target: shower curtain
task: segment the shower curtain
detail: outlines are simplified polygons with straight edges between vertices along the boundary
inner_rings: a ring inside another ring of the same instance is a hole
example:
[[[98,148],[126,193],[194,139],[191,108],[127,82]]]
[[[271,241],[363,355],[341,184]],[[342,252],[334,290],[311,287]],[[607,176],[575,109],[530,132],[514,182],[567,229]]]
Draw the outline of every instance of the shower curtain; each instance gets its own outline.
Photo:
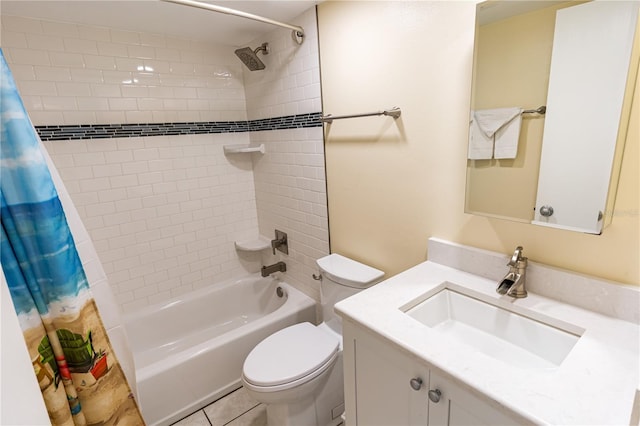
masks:
[[[4,57],[0,48],[0,109],[1,119],[0,138],[0,220],[1,224],[0,257],[14,307],[17,313],[33,366],[51,421],[53,425],[145,425],[125,377],[113,351],[95,304],[59,199],[40,147],[39,139],[27,115]]]

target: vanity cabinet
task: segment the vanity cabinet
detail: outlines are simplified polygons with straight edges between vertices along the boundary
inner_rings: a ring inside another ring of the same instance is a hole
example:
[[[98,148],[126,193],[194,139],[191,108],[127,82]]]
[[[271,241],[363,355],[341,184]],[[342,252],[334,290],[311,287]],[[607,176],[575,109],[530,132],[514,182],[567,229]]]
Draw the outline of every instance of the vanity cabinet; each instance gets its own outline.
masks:
[[[471,425],[478,426],[513,425],[524,423],[510,416],[505,412],[499,410],[482,399],[463,389],[452,381],[441,375],[431,372],[429,385],[430,393],[428,403],[428,426],[467,426]]]
[[[426,425],[430,426],[495,425],[512,425],[524,423],[504,408],[500,408],[465,389],[443,374],[434,372],[425,361],[413,356],[387,341],[346,320],[343,325],[346,426]]]
[[[350,381],[352,402],[344,400],[348,426],[426,425],[428,421],[427,391],[429,380],[429,370],[415,359],[394,349],[389,345],[383,345],[379,339],[361,332],[351,332],[347,326],[344,335],[345,342],[350,338],[350,350],[345,346],[344,355],[345,371],[345,381]],[[413,379],[418,390],[414,390],[409,381]]]

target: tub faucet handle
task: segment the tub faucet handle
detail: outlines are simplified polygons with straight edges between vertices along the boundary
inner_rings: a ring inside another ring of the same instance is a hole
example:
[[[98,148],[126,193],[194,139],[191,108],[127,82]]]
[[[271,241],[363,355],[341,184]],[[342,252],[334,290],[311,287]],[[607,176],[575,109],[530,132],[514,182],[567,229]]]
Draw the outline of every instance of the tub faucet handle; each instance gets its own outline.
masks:
[[[273,254],[276,255],[276,249],[288,255],[288,239],[286,233],[276,229],[275,232],[275,239],[271,240],[271,245]]]

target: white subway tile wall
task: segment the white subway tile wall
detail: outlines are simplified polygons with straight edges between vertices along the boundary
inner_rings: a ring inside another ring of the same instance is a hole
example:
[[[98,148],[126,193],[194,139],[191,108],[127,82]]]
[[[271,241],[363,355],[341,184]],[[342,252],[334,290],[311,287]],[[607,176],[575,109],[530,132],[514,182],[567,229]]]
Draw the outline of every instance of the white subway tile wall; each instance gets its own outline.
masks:
[[[318,300],[320,296],[318,282],[313,280],[311,276],[318,273],[317,259],[329,254],[328,233],[328,223],[322,130],[321,126],[316,128],[257,132],[252,133],[252,143],[264,143],[266,148],[264,156],[254,159],[254,174],[258,212],[259,229],[263,235],[273,237],[274,228],[287,232],[289,243],[289,256],[278,255],[287,263],[287,281]],[[270,256],[264,261],[271,261]]]
[[[166,300],[199,287],[259,270],[261,264],[276,261],[270,253],[254,255],[236,252],[233,242],[262,234],[272,238],[275,227],[290,234],[290,255],[277,255],[289,265],[285,280],[318,300],[320,290],[310,274],[317,271],[314,260],[329,253],[322,128],[316,128],[240,133],[60,141],[44,142],[94,243],[115,296],[124,311]],[[34,125],[90,124],[245,120],[321,111],[315,9],[311,9],[295,21],[304,27],[308,36],[302,46],[294,45],[289,30],[274,29],[251,45],[272,42],[266,70],[250,73],[233,54],[234,47],[179,39],[163,35],[131,32],[2,15],[2,47]],[[223,144],[266,144],[267,154],[223,155]]]
[[[305,40],[301,46],[292,41],[291,31],[287,29],[275,29],[250,43],[252,49],[268,41],[271,52],[267,55],[258,54],[266,66],[265,70],[252,72],[243,67],[247,115],[249,120],[308,113],[322,111],[321,99],[319,57],[317,27],[315,8],[312,8],[291,21],[305,29]]]
[[[289,243],[289,256],[277,255],[287,263],[287,281],[318,301],[320,296],[319,284],[310,276],[318,271],[316,260],[329,254],[329,238],[324,158],[323,127],[303,129],[251,132],[252,144],[265,143],[266,153],[261,157],[254,156],[254,174],[260,233],[268,237],[274,237],[274,228],[288,233]],[[253,72],[243,69],[248,119],[256,119],[321,111],[320,73],[317,28],[315,9],[311,9],[291,21],[305,29],[305,42],[299,46],[292,42],[291,31],[286,29],[276,29],[250,43],[252,48],[268,42],[272,52],[261,57],[266,66],[265,70]],[[263,261],[270,262],[275,259],[268,254]]]
[[[258,233],[254,185],[251,158],[245,155],[224,156],[223,144],[249,143],[249,133],[236,134],[214,134],[44,142],[91,236],[117,299],[124,311],[163,301],[206,285],[259,270],[261,259],[241,260],[235,253],[234,240],[250,238]]]
[[[1,19],[3,50],[34,125],[92,124],[197,121],[224,121],[247,120],[241,65],[233,53],[233,47],[183,39],[157,34],[147,34],[4,15]]]

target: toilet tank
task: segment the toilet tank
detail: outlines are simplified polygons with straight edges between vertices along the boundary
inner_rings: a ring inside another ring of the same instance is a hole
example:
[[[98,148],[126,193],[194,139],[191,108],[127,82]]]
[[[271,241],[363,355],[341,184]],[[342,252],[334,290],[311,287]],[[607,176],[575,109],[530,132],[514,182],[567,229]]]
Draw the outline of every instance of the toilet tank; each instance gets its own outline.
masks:
[[[335,313],[333,308],[336,303],[369,287],[381,281],[385,272],[335,253],[317,260],[317,264],[320,269],[322,279],[321,284],[321,302],[322,306],[323,322],[330,324],[335,322],[339,323],[340,319]]]

